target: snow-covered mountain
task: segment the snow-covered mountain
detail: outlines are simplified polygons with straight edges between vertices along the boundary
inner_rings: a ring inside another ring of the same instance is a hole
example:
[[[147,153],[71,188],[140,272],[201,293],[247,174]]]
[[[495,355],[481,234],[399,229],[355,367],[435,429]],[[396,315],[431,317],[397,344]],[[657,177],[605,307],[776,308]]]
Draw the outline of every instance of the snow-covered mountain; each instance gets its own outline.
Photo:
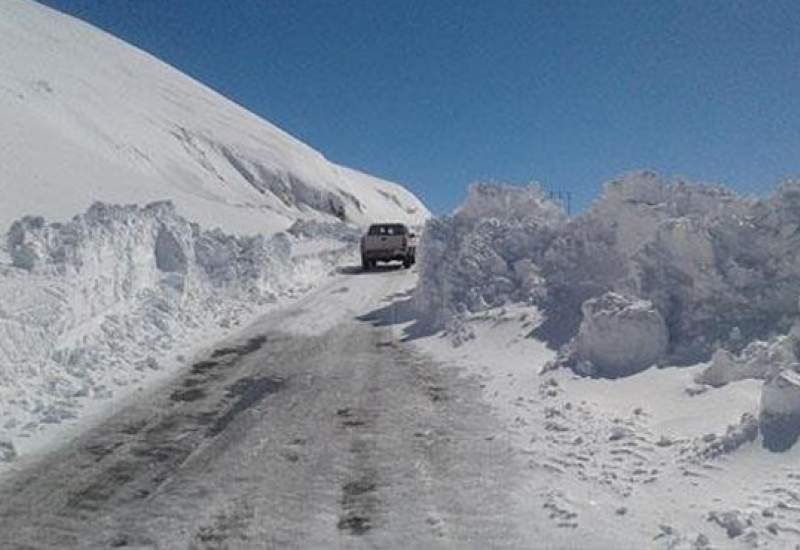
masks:
[[[187,219],[237,232],[275,232],[286,228],[298,218],[343,218],[361,225],[381,218],[420,224],[429,214],[419,200],[401,186],[328,162],[320,153],[205,86],[146,53],[90,25],[29,0],[5,0],[0,3],[0,161],[0,227],[3,231],[21,214],[36,214],[61,222],[84,210],[94,201],[141,204],[170,198]]]

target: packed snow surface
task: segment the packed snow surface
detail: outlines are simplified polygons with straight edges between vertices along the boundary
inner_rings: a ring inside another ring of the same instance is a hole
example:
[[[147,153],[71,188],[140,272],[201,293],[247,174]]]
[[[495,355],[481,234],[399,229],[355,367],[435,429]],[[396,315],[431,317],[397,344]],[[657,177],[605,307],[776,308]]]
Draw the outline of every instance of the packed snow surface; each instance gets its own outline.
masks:
[[[758,417],[763,404],[761,380],[741,379],[717,388],[695,386],[693,380],[705,366],[651,368],[623,378],[608,379],[580,376],[567,369],[542,372],[557,354],[529,333],[545,319],[535,306],[515,304],[463,316],[460,329],[470,335],[455,346],[439,333],[413,340],[419,349],[477,379],[487,403],[492,404],[508,430],[496,433],[496,445],[508,443],[524,457],[528,467],[518,473],[517,497],[530,510],[529,515],[537,528],[535,546],[546,548],[644,548],[663,549],[758,548],[773,549],[794,548],[800,541],[800,468],[798,462],[799,445],[779,454],[765,450]],[[767,400],[780,402],[782,411],[793,411],[797,401],[797,386],[789,384]]]
[[[173,200],[180,214],[209,228],[219,226],[228,231],[254,233],[283,231],[299,218],[340,218],[363,225],[377,219],[419,224],[428,216],[426,208],[410,193],[398,185],[328,162],[321,154],[281,130],[151,56],[87,24],[29,0],[5,0],[0,3],[0,118],[3,122],[0,149],[0,233],[22,214],[42,215],[53,221],[65,221],[97,201],[126,204]]]

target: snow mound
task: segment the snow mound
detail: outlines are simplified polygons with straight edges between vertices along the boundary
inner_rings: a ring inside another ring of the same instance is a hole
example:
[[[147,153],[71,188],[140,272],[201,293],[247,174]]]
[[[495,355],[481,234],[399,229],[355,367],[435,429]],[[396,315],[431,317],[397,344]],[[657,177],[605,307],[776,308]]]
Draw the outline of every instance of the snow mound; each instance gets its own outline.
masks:
[[[659,315],[667,329],[667,346],[661,347],[659,335],[649,349],[662,351],[657,362],[687,365],[708,361],[716,349],[723,348],[736,355],[754,340],[768,341],[788,333],[800,316],[800,182],[787,182],[766,199],[745,198],[721,187],[666,180],[651,172],[632,173],[606,185],[601,197],[584,213],[569,219],[539,191],[499,185],[476,185],[462,208],[455,215],[430,222],[420,244],[420,280],[416,295],[418,313],[435,331],[457,323],[456,318],[513,302],[536,304],[546,317],[533,333],[555,349],[574,345],[585,317],[584,303],[610,292],[652,304],[654,333],[660,333]],[[728,367],[739,369],[720,355],[708,375],[714,385],[739,375],[718,373]],[[637,339],[619,339],[618,358],[633,357],[640,351]]]
[[[764,384],[762,392],[759,422],[765,448],[777,452],[785,451],[793,446],[800,436],[800,373],[800,365],[793,365],[791,369],[783,369]]]
[[[702,371],[696,378],[696,383],[719,387],[734,381],[750,378],[755,379],[765,379],[775,375],[781,368],[788,367],[797,361],[796,351],[796,338],[791,335],[780,336],[769,342],[757,341],[752,342],[738,355],[722,348],[714,352],[709,366]]]
[[[420,201],[401,186],[331,163],[314,149],[159,60],[83,22],[29,0],[5,0],[0,3],[0,115],[5,135],[0,152],[0,186],[4,199],[0,204],[0,232],[23,213],[43,215],[53,221],[65,221],[97,201],[141,204],[168,199],[173,201],[181,215],[210,227],[218,226],[236,233],[276,232],[287,229],[296,219],[347,220],[362,225],[385,219],[419,225],[430,215]]]
[[[142,381],[148,372],[161,369],[169,356],[197,338],[201,331],[232,328],[282,297],[300,294],[323,279],[344,254],[353,254],[355,229],[321,224],[297,227],[297,234],[282,233],[247,237],[231,235],[217,229],[208,231],[178,215],[173,204],[163,201],[142,207],[96,204],[67,223],[48,223],[41,217],[26,217],[13,223],[6,240],[9,263],[0,267],[0,439],[36,434],[42,423],[57,423],[76,416],[87,398],[109,398],[119,388]]]
[[[654,365],[665,353],[667,346],[667,329],[663,318],[650,302],[609,292],[599,297],[588,300],[582,305],[583,319],[575,343],[575,362],[588,364],[588,370],[597,375],[612,378],[633,374]]]
[[[420,280],[415,295],[415,309],[423,322],[435,329],[442,328],[459,315],[481,312],[508,302],[535,302],[542,299],[544,281],[535,262],[537,251],[543,251],[552,237],[552,229],[563,220],[564,214],[558,206],[547,200],[542,190],[533,185],[524,188],[498,185],[475,184],[471,186],[465,204],[452,216],[429,221],[421,238]]]

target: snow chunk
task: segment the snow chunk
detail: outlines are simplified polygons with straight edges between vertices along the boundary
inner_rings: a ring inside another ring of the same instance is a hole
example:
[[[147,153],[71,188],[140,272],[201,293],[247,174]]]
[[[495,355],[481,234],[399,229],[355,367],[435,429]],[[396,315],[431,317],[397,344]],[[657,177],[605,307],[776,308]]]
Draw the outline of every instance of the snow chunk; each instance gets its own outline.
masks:
[[[795,364],[789,369],[783,369],[764,384],[762,392],[760,417],[759,421],[762,434],[764,447],[772,451],[779,452],[787,450],[793,446],[800,436],[800,373],[800,365]]]
[[[718,349],[712,357],[710,365],[697,376],[696,383],[719,387],[731,382],[744,379],[765,379],[776,374],[782,368],[787,367],[797,361],[795,350],[795,338],[791,336],[781,336],[770,342],[757,341],[750,343],[738,356],[724,349]]]
[[[588,300],[582,306],[583,318],[575,343],[575,359],[579,362],[587,362],[591,364],[595,373],[600,376],[613,378],[633,374],[651,366],[664,356],[667,349],[668,335],[664,320],[650,302],[610,292],[596,298]]]

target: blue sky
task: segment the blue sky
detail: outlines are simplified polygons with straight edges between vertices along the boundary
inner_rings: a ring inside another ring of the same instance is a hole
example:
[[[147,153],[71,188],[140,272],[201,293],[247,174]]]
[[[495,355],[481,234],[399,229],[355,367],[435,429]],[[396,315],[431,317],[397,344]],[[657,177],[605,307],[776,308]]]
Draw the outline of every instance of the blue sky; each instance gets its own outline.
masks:
[[[800,4],[792,1],[690,1],[338,0],[45,0],[46,4],[84,19],[161,58],[309,143],[330,159],[407,185],[436,212],[447,212],[459,203],[471,181],[541,182],[546,188],[572,192],[580,209],[597,195],[602,183],[622,173],[642,168],[731,186],[743,192],[766,193],[781,180],[800,173]]]

